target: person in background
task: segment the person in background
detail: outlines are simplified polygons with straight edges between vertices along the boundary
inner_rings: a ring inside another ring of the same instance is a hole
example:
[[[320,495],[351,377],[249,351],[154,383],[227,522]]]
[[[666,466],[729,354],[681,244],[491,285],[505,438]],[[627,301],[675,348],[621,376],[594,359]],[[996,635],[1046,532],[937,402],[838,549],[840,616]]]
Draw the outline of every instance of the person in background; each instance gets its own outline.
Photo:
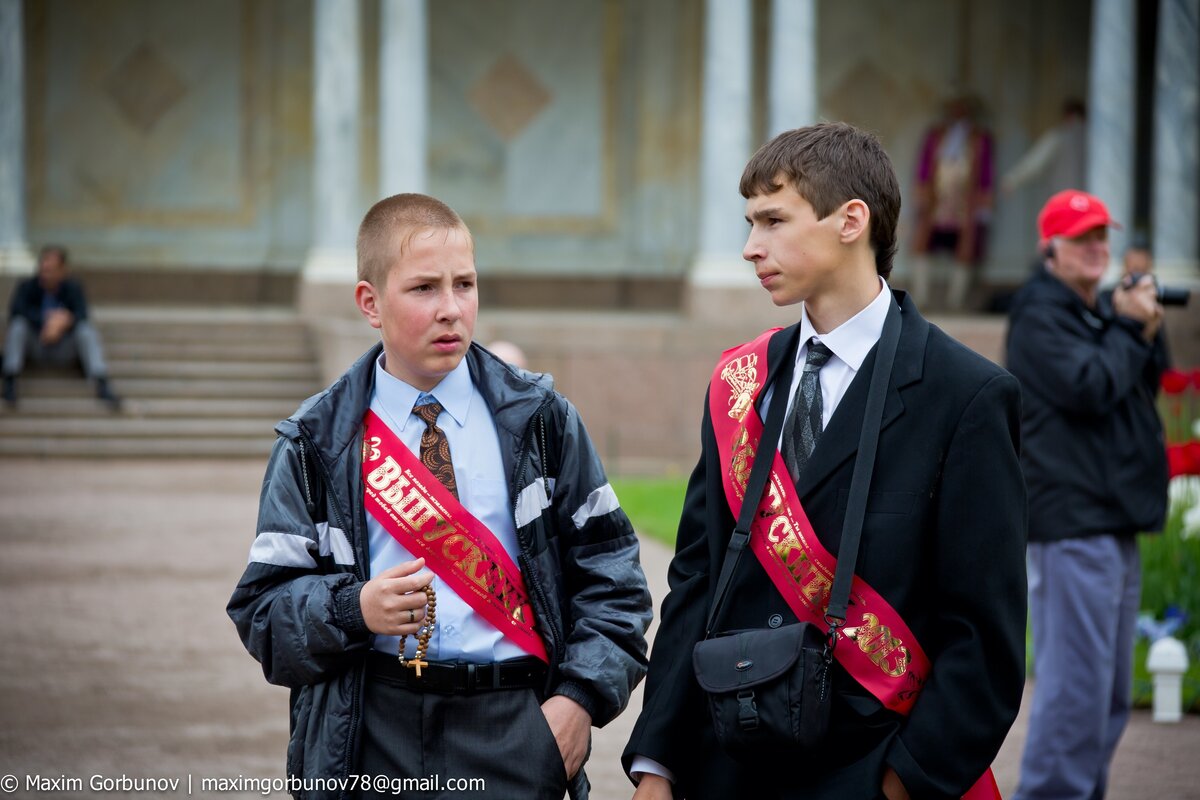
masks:
[[[85,376],[94,383],[96,396],[115,411],[121,402],[109,384],[107,367],[99,334],[89,320],[88,307],[82,284],[69,275],[67,249],[56,245],[47,245],[39,252],[36,275],[18,282],[11,296],[8,328],[4,343],[2,375],[2,393],[4,401],[11,407],[17,403],[17,380],[27,361],[60,365],[81,362]]]
[[[1006,172],[1001,180],[1001,188],[1007,195],[1043,176],[1050,191],[1054,193],[1076,186],[1084,185],[1086,181],[1087,131],[1086,108],[1082,101],[1073,98],[1064,101],[1060,120],[1042,134],[1025,154]]]
[[[1022,464],[1029,493],[1029,543],[1027,552],[1034,662],[1034,695],[1016,800],[1091,800],[1104,797],[1111,760],[1129,717],[1132,691],[1132,656],[1141,578],[1137,533],[1160,531],[1166,519],[1168,474],[1162,427],[1155,405],[1162,369],[1155,358],[1164,314],[1150,275],[1124,280],[1107,296],[1098,287],[1109,265],[1108,228],[1115,224],[1102,200],[1079,190],[1066,190],[1050,197],[1037,218],[1044,265],[1014,297],[1007,338],[1007,365],[1022,387]]]
[[[991,133],[978,121],[979,105],[977,98],[959,95],[947,103],[943,120],[926,132],[919,155],[916,187],[917,201],[916,228],[912,244],[914,253],[912,294],[919,307],[929,300],[931,257],[939,253],[949,254],[953,261],[945,304],[952,310],[963,310],[973,280],[984,255],[992,205],[993,173]]]

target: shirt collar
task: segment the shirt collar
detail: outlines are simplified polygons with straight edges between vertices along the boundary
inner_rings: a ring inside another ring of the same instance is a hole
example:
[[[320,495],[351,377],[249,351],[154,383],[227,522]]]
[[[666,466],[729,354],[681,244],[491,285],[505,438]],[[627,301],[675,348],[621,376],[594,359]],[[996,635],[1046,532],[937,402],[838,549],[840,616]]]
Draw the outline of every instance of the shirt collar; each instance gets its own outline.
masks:
[[[813,337],[828,347],[834,355],[857,373],[868,353],[880,338],[891,301],[892,294],[885,280],[880,276],[880,290],[875,299],[849,320],[825,334],[818,334],[809,319],[806,308],[802,305],[800,336],[801,347],[797,351],[797,361],[806,350],[804,345]]]
[[[413,417],[412,409],[418,398],[425,393],[387,372],[384,367],[386,353],[381,353],[375,364],[375,382],[374,389],[376,397],[393,422],[398,424],[402,432]],[[465,426],[473,393],[473,386],[465,357],[457,367],[449,373],[428,393],[434,397],[460,428]]]

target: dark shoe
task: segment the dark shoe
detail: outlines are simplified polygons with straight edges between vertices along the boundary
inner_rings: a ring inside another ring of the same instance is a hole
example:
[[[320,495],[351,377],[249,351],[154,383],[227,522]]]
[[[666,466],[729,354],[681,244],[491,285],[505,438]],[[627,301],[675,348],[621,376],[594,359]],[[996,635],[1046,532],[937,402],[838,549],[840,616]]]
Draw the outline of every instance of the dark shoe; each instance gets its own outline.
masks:
[[[120,397],[113,392],[106,378],[98,378],[96,381],[96,394],[97,398],[104,402],[111,410],[116,411],[120,409],[122,401]]]
[[[16,377],[13,375],[4,375],[2,392],[4,402],[10,407],[15,407],[17,401],[16,382]]]

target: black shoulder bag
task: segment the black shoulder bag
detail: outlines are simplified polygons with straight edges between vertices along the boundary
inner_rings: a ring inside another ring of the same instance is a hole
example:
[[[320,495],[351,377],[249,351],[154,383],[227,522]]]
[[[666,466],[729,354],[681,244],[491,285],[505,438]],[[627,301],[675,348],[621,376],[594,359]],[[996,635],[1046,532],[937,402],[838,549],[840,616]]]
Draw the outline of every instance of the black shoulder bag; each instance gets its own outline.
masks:
[[[839,628],[845,624],[852,580],[881,425],[884,402],[899,337],[900,319],[898,306],[893,301],[886,317],[871,378],[829,606],[824,616],[825,630],[810,622],[800,622],[773,629],[755,629],[713,634],[728,593],[730,580],[750,537],[750,528],[765,487],[782,425],[787,398],[794,366],[794,358],[781,370],[738,520],[727,549],[706,627],[705,639],[694,646],[693,665],[698,684],[706,694],[717,740],[733,757],[758,757],[812,747],[823,739],[828,729],[831,703],[830,668]]]

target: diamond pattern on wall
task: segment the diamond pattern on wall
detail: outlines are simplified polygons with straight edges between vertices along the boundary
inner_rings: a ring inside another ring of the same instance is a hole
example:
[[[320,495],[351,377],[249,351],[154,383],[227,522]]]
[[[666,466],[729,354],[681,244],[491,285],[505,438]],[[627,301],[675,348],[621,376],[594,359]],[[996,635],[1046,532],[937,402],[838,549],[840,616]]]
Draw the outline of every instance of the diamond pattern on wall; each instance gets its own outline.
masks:
[[[522,62],[510,54],[505,54],[474,84],[469,93],[470,104],[504,141],[511,141],[529,126],[554,97]]]
[[[122,60],[104,84],[108,94],[128,122],[144,134],[149,134],[165,114],[187,94],[187,87],[171,66],[151,45],[143,43]]]

